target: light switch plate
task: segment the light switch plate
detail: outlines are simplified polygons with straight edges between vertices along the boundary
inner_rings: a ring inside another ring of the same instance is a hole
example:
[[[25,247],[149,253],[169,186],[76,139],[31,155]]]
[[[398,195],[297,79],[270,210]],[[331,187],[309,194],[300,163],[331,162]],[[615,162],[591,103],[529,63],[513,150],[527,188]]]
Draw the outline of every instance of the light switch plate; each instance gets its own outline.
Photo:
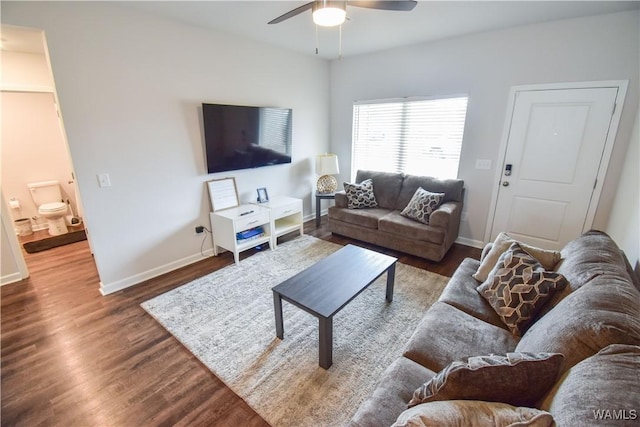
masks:
[[[476,166],[475,164],[476,169],[485,170],[490,170],[491,168],[491,160],[489,159],[477,159],[476,162]]]
[[[111,186],[110,178],[108,173],[102,173],[97,175],[99,186],[102,188]]]

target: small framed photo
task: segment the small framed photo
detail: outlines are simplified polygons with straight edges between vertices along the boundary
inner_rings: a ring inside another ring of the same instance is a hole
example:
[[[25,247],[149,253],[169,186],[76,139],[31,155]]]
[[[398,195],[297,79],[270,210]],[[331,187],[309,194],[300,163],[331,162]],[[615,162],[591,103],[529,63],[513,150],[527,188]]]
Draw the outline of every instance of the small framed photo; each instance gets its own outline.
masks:
[[[265,203],[269,201],[268,193],[266,188],[262,187],[264,188],[258,188],[257,191],[257,199],[258,203]]]

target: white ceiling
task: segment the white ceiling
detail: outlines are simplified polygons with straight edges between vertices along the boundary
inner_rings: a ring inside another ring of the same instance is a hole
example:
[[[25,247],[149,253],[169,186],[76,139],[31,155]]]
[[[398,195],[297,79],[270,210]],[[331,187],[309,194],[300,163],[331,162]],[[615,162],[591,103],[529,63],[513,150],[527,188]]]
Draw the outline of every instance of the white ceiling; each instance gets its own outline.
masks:
[[[348,21],[342,27],[342,56],[345,57],[407,45],[487,31],[547,21],[639,9],[640,1],[438,1],[420,0],[411,12],[382,11],[347,6]],[[310,55],[315,55],[316,42],[319,49],[318,56],[325,59],[337,59],[339,54],[339,28],[319,28],[316,41],[316,28],[312,21],[311,12],[307,11],[279,24],[267,25],[269,21],[308,1],[265,0],[257,1],[236,0],[232,1],[126,1],[118,4],[148,13],[200,27],[224,32]],[[2,49],[35,53],[42,52],[42,41],[40,33],[2,27]]]
[[[615,12],[639,8],[640,2],[633,1],[431,1],[421,0],[411,12],[379,11],[347,5],[348,20],[342,27],[342,57],[388,49],[400,46],[534,23]],[[264,0],[260,1],[150,1],[122,2],[123,5],[193,25],[225,32],[311,55],[315,55],[316,39],[316,28],[312,21],[311,12],[307,11],[278,24],[268,25],[269,21],[309,1],[283,1]],[[336,59],[339,52],[339,28],[318,28],[318,40],[319,56],[326,59]]]

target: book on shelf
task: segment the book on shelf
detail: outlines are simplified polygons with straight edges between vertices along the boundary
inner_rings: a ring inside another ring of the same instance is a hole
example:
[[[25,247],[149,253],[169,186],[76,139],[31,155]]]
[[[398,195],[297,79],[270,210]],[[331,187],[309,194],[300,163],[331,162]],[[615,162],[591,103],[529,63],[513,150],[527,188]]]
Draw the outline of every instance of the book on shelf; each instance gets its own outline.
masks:
[[[238,241],[242,241],[253,240],[265,236],[264,230],[262,226],[258,226],[241,232],[236,233],[236,238]]]

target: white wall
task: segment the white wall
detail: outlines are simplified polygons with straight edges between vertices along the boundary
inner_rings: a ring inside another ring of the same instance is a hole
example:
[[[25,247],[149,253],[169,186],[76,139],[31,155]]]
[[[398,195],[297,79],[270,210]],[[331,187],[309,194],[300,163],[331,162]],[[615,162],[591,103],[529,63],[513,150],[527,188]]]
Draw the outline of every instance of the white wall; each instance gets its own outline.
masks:
[[[606,226],[620,171],[627,148],[638,104],[639,56],[639,12],[634,11],[554,22],[478,34],[333,61],[331,68],[331,150],[339,155],[343,180],[351,179],[351,113],[353,101],[359,100],[468,93],[469,97],[468,110],[459,174],[467,189],[464,211],[469,218],[461,224],[460,241],[480,246],[484,238],[494,184],[495,168],[499,167],[498,154],[506,113],[509,88],[514,85],[605,80],[629,80],[630,84],[610,165],[596,217],[594,227],[602,229]],[[492,170],[475,170],[475,159],[491,159]]]
[[[315,180],[311,164],[311,157],[328,149],[329,68],[326,62],[257,43],[168,21],[108,2],[3,2],[2,23],[44,29],[49,49],[57,92],[100,278],[103,292],[108,293],[200,259],[201,238],[193,235],[195,225],[208,225],[209,200],[204,182],[218,176],[206,174],[199,109],[202,102],[292,107],[294,116],[292,164],[224,174],[219,176],[235,176],[242,201],[254,200],[257,187],[267,187],[271,196],[280,194],[303,198],[305,215],[312,212],[311,195]],[[109,173],[113,186],[99,189],[96,175],[100,173]]]
[[[636,269],[636,273],[640,274],[640,174],[639,170],[640,162],[640,114],[637,114],[636,119],[630,143],[622,169],[619,183],[606,230],[609,234],[625,252],[632,266]]]
[[[3,90],[35,90],[53,92],[53,84],[46,59],[45,55],[41,54],[9,51],[2,51],[0,55],[2,60],[0,64],[2,72],[2,81],[1,85]]]

